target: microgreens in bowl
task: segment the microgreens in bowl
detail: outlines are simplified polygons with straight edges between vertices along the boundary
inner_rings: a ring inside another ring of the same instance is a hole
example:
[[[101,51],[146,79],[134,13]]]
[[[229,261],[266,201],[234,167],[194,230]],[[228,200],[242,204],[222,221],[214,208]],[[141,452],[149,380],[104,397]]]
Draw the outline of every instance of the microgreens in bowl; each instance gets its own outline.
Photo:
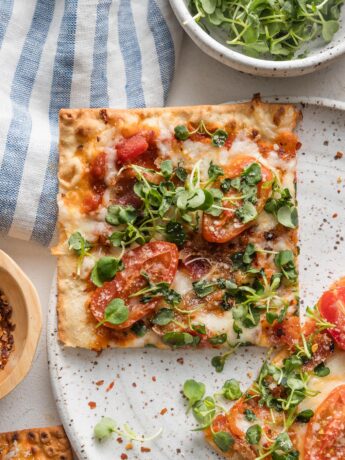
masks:
[[[304,57],[308,52],[307,44],[320,36],[324,43],[329,43],[339,28],[340,13],[344,0],[228,0],[190,0],[189,7],[194,19],[210,34],[220,32],[227,37],[226,43],[230,46],[237,48],[245,54],[252,57],[275,60],[288,60]]]

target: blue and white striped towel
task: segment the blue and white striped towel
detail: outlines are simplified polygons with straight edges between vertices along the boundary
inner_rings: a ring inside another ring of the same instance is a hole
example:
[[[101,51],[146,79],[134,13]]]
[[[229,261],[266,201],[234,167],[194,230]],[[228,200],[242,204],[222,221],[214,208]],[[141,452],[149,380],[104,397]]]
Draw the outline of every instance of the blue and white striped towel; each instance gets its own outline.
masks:
[[[0,232],[15,237],[35,240],[48,245],[54,233],[56,218],[57,166],[58,112],[61,107],[138,107],[163,105],[166,100],[175,65],[182,32],[176,22],[167,0],[0,0]]]

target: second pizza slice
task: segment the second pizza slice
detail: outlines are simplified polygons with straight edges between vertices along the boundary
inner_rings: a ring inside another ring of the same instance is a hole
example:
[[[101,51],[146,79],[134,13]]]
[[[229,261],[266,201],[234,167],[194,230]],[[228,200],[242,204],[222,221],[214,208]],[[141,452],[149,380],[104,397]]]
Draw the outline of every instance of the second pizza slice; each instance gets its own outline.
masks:
[[[296,152],[300,145],[294,130],[300,114],[292,105],[266,104],[255,98],[248,104],[157,109],[113,110],[62,110],[60,116],[59,218],[60,240],[53,252],[58,255],[58,311],[60,339],[65,345],[96,349],[110,347],[227,347],[242,343],[264,345],[289,343],[299,331],[298,302],[296,175]]]

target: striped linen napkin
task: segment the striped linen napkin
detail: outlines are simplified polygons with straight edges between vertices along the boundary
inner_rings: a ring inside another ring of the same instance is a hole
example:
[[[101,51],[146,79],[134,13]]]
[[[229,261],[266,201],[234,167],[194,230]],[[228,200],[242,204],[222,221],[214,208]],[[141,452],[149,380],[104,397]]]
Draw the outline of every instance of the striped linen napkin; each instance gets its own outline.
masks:
[[[58,114],[61,107],[139,107],[164,105],[172,78],[181,39],[181,30],[174,17],[167,0],[0,0],[0,232],[18,238],[35,240],[46,245],[50,243],[54,233],[56,221]]]

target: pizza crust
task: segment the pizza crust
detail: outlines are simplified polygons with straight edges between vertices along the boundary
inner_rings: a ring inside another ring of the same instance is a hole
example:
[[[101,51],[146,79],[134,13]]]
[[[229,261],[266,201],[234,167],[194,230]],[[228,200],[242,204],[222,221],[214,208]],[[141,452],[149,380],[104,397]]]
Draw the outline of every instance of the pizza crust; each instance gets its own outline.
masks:
[[[302,113],[293,106],[289,105],[263,103],[260,99],[255,98],[250,102],[241,104],[192,106],[188,107],[136,109],[127,110],[107,109],[61,109],[60,114],[60,150],[59,173],[59,244],[52,252],[58,256],[58,302],[57,302],[59,338],[65,345],[99,350],[108,347],[141,347],[149,343],[161,348],[167,348],[154,333],[147,333],[144,338],[138,338],[129,332],[130,342],[122,337],[119,339],[113,331],[104,332],[104,328],[97,329],[95,321],[91,318],[87,307],[89,298],[88,283],[78,278],[75,274],[77,258],[67,247],[68,236],[75,231],[80,231],[79,226],[83,218],[78,211],[78,206],[73,207],[74,193],[83,195],[86,185],[87,166],[95,151],[104,149],[104,143],[115,145],[118,135],[124,131],[129,135],[137,132],[138,128],[159,129],[162,136],[172,136],[174,126],[191,122],[198,122],[202,119],[223,126],[236,126],[236,129],[254,131],[260,135],[263,140],[272,141],[281,132],[293,130]],[[69,192],[70,217],[65,215],[65,207],[61,203]]]
[[[54,427],[27,429],[19,431],[0,433],[0,459],[5,460],[15,459],[18,460],[30,459],[39,460],[73,460],[73,453],[68,439],[62,426],[54,426]]]

